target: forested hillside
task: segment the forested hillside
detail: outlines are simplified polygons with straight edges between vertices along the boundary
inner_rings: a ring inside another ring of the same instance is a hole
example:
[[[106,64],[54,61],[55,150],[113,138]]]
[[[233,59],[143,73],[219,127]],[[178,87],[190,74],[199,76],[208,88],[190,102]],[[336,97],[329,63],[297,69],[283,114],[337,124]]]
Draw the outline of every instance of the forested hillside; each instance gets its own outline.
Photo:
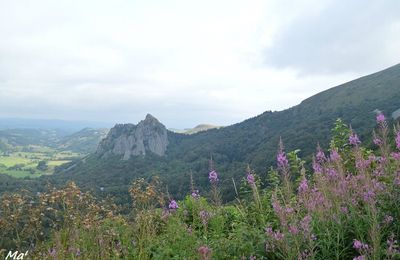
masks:
[[[166,155],[162,157],[151,155],[135,157],[125,162],[117,157],[104,160],[95,155],[91,155],[83,160],[64,166],[56,176],[50,177],[45,180],[61,184],[70,179],[74,180],[85,189],[92,189],[99,194],[110,195],[117,195],[123,201],[128,198],[126,191],[131,180],[140,176],[148,178],[154,175],[159,175],[167,186],[170,193],[181,198],[190,187],[191,174],[196,185],[201,187],[206,185],[210,157],[212,156],[216,167],[225,181],[221,186],[225,201],[233,199],[232,186],[232,177],[239,181],[243,177],[243,172],[248,164],[259,174],[266,174],[268,170],[273,164],[280,136],[282,138],[288,151],[300,149],[299,156],[309,160],[318,143],[324,148],[327,148],[330,132],[337,118],[341,118],[359,133],[362,139],[370,140],[371,129],[374,124],[374,116],[378,110],[390,115],[400,108],[400,64],[382,71],[327,90],[305,100],[301,104],[283,111],[275,112],[269,111],[240,123],[219,129],[213,129],[191,135],[186,135],[168,132],[169,143]]]

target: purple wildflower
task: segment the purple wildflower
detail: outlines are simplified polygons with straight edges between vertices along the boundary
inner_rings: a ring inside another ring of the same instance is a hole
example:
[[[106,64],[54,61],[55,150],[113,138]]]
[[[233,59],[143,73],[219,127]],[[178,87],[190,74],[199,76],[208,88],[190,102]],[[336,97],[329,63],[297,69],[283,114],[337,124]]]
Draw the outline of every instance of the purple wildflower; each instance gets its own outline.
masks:
[[[193,190],[191,194],[192,198],[197,199],[201,198],[200,197],[199,190]]]
[[[309,189],[307,179],[304,177],[301,181],[298,188],[299,193],[303,193],[307,191],[308,191],[308,187]]]
[[[310,226],[312,219],[313,218],[309,215],[307,215],[300,221],[300,225],[302,232],[303,230],[304,235],[306,235],[310,233]]]
[[[265,228],[265,233],[268,235],[272,236],[273,232],[273,231],[272,227],[269,227]]]
[[[322,163],[326,160],[326,158],[324,153],[319,145],[318,144],[317,153],[315,157],[317,162]]]
[[[385,122],[385,116],[381,113],[380,113],[376,116],[376,120],[378,124]]]
[[[381,156],[374,159],[379,163],[380,167],[381,166],[386,164],[388,160],[387,159],[385,156]]]
[[[288,165],[288,159],[286,158],[286,154],[281,149],[278,153],[277,158],[277,162],[278,168],[286,168]]]
[[[355,248],[357,250],[367,249],[369,248],[368,244],[365,244],[358,240],[354,239],[353,242],[354,240],[353,244],[353,248]]]
[[[175,210],[179,208],[179,207],[176,201],[175,200],[171,200],[169,204],[169,209],[171,210]]]
[[[207,225],[210,218],[211,218],[211,214],[208,212],[203,210],[199,212],[199,215],[202,223],[205,227]]]
[[[337,169],[332,168],[328,168],[327,171],[327,173],[326,173],[328,176],[329,177],[332,179],[336,178],[337,176],[338,178],[338,174],[336,170]]]
[[[393,217],[389,215],[385,215],[384,221],[387,225],[388,224],[392,223],[394,219],[393,218]]]
[[[330,154],[330,161],[335,162],[339,161],[340,160],[340,156],[336,149],[333,149]]]
[[[394,180],[394,184],[400,186],[400,172],[397,172],[396,176]]]
[[[280,241],[284,239],[284,234],[279,231],[277,231],[273,234],[273,238],[277,241]]]
[[[375,202],[375,192],[372,190],[367,190],[367,191],[363,193],[363,199],[365,202],[369,202],[371,203]]]
[[[396,133],[395,141],[396,143],[396,148],[400,150],[400,131],[399,129]]]
[[[317,210],[319,208],[325,207],[329,207],[328,202],[326,201],[323,193],[317,190],[319,189],[316,188],[314,188],[311,190],[310,197],[308,200],[307,199],[305,205],[308,210],[311,211]]]
[[[295,235],[299,233],[299,230],[296,226],[292,225],[290,226],[289,227],[289,231],[290,233]]]
[[[395,160],[399,161],[400,159],[400,152],[394,152],[392,153],[391,154],[392,158]]]
[[[323,172],[323,168],[320,162],[314,157],[313,160],[312,166],[315,173],[321,173]]]
[[[275,233],[271,227],[267,227],[265,230],[266,234],[272,238],[277,241],[279,241],[283,240],[284,236],[284,234],[279,231],[275,231]]]
[[[217,172],[215,170],[211,170],[213,171],[209,172],[209,181],[212,183],[217,183],[219,181]]]
[[[357,134],[353,132],[350,136],[349,139],[349,143],[354,146],[358,146],[361,142],[359,139],[358,135]]]
[[[395,238],[393,234],[391,234],[387,240],[387,246],[388,244],[387,252],[388,256],[395,256],[395,255],[400,253],[400,249],[398,243],[396,242],[398,242]]]
[[[248,184],[252,186],[253,185],[255,184],[255,178],[253,174],[249,173],[247,173],[247,177],[246,177]]]
[[[289,214],[294,212],[294,209],[292,207],[288,207],[286,208],[285,209],[285,213]]]
[[[362,249],[363,244],[362,243],[362,242],[358,240],[354,240],[353,243],[353,248],[357,249],[358,250]]]
[[[282,210],[282,208],[278,200],[274,200],[272,203],[273,209],[275,213],[279,214]]]
[[[376,136],[373,140],[373,143],[378,146],[382,145],[383,143],[381,139],[377,137]]]
[[[365,256],[363,255],[353,258],[353,260],[365,260]]]
[[[203,260],[207,260],[211,259],[211,255],[212,251],[209,247],[205,246],[202,246],[198,248],[198,252],[200,256],[200,259]]]
[[[376,158],[373,156],[369,156],[368,159],[364,160],[363,158],[360,158],[356,160],[356,167],[359,169],[366,169],[371,166],[371,164],[374,160],[375,162],[377,158]]]

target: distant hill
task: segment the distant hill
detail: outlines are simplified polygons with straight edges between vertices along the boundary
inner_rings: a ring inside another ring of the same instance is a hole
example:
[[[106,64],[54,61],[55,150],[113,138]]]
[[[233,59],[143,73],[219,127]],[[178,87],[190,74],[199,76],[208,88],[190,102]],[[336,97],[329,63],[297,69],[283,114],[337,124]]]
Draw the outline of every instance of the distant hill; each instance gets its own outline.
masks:
[[[23,129],[8,129],[0,130],[0,151],[6,152],[14,150],[18,147],[20,148],[32,145],[50,147],[57,150],[66,150],[86,154],[93,152],[95,152],[100,141],[106,136],[108,129],[104,128],[97,129],[89,128],[85,128],[72,134],[68,134],[62,130],[52,129],[21,128]]]
[[[199,132],[206,131],[212,129],[217,129],[223,127],[221,126],[217,126],[209,124],[200,124],[192,128],[187,128],[182,130],[180,129],[168,129],[171,131],[176,133],[187,134],[194,134]]]
[[[49,129],[36,129],[22,128],[20,129],[8,129],[0,130],[0,138],[2,142],[6,143],[11,146],[17,146],[38,145],[52,147],[56,147],[59,141],[65,134],[65,132],[59,130]]]
[[[0,118],[0,130],[13,129],[54,129],[65,134],[71,134],[80,130],[87,127],[94,128],[108,128],[112,126],[112,125],[108,123],[87,121],[73,121],[53,119],[37,119],[15,118]]]
[[[105,138],[109,130],[110,129],[104,128],[97,129],[89,128],[85,128],[70,135],[63,137],[58,143],[58,148],[60,149],[72,151],[82,153],[90,153],[96,151],[98,145],[103,138]]]

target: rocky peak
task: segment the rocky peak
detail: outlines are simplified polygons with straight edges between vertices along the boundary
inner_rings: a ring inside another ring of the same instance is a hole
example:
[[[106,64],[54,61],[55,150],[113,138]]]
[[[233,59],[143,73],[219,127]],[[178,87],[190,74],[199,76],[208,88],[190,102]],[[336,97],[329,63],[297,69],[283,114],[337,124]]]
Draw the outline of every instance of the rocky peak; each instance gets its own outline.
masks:
[[[147,114],[146,118],[138,123],[137,125],[131,124],[117,124],[110,130],[106,138],[101,141],[96,152],[100,156],[105,157],[112,155],[122,155],[124,160],[127,160],[133,156],[145,155],[149,152],[162,156],[165,154],[167,148],[168,142],[167,130],[164,125],[159,122],[156,118],[149,114]]]
[[[155,117],[150,114],[147,114],[144,121],[147,122],[153,122],[160,123]]]

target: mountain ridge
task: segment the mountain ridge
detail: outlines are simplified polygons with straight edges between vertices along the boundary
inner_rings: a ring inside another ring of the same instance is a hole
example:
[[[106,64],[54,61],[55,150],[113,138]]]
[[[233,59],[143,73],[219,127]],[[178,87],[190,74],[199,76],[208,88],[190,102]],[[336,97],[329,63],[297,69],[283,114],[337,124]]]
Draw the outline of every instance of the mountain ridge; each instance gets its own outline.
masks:
[[[193,134],[204,131],[207,131],[211,129],[220,128],[224,126],[219,126],[203,123],[201,124],[199,124],[192,128],[186,128],[182,130],[183,129],[168,129],[169,131],[182,134]]]
[[[97,154],[92,154],[85,158],[59,168],[58,173],[53,176],[46,176],[40,180],[61,184],[68,180],[75,180],[82,188],[92,190],[101,197],[107,194],[116,196],[123,202],[127,202],[128,195],[127,191],[131,180],[139,177],[148,178],[155,175],[160,176],[171,194],[178,198],[182,198],[191,188],[191,179],[200,190],[208,185],[209,158],[212,156],[216,170],[219,171],[221,191],[225,200],[232,200],[235,196],[232,192],[232,177],[238,184],[242,180],[247,164],[258,174],[265,174],[274,165],[279,139],[282,138],[286,151],[301,149],[299,156],[310,161],[318,142],[322,148],[327,148],[333,124],[337,118],[342,118],[344,122],[351,125],[359,135],[362,141],[367,141],[375,124],[375,116],[374,111],[378,109],[389,115],[400,108],[400,63],[385,70],[359,78],[321,92],[288,109],[274,112],[269,111],[235,124],[218,129],[212,129],[188,135],[167,131],[168,147],[162,157],[152,153],[146,153],[146,156],[130,156],[125,160],[121,160],[125,154],[111,154],[107,157],[102,157]],[[99,193],[99,187],[104,187],[103,191]]]

